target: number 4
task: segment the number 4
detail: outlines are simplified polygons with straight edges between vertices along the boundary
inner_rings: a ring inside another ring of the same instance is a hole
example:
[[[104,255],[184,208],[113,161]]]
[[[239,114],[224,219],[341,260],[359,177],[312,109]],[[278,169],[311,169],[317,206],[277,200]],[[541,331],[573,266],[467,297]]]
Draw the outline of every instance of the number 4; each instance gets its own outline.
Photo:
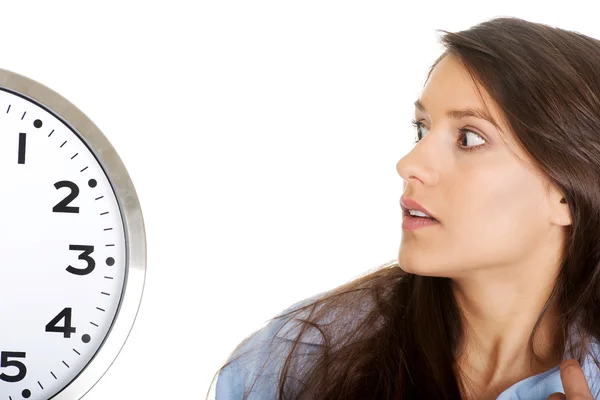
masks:
[[[76,328],[71,326],[72,308],[65,308],[45,326],[45,332],[54,332],[63,333],[65,338],[70,338],[71,334],[76,332]],[[65,319],[64,326],[56,326],[63,317]]]

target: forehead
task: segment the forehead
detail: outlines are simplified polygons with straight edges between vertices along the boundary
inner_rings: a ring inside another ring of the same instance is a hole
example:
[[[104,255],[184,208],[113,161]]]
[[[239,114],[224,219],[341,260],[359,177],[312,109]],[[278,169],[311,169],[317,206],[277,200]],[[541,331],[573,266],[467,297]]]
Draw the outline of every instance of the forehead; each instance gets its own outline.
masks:
[[[430,115],[442,115],[449,110],[472,108],[486,110],[504,131],[505,126],[502,114],[493,100],[486,91],[484,87],[475,82],[458,57],[450,54],[442,58],[433,69],[424,87],[420,100]]]
[[[432,70],[420,96],[418,100],[419,106],[424,106],[426,114],[433,120],[446,117],[457,118],[465,113],[459,112],[465,110],[476,111],[480,110],[483,112],[477,114],[484,114],[490,117],[494,123],[488,123],[505,143],[510,142],[513,135],[512,131],[499,107],[483,86],[476,82],[462,62],[456,55],[448,54],[442,58]]]

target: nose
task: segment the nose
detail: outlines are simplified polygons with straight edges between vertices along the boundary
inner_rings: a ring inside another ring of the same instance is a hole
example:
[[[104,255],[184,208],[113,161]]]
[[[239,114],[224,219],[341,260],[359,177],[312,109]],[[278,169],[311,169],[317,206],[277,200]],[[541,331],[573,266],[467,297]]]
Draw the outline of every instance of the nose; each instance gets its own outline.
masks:
[[[428,153],[424,146],[417,145],[408,153],[397,162],[396,169],[401,178],[403,179],[404,183],[403,190],[410,184],[420,183],[426,186],[432,186],[436,184],[439,177],[438,169],[436,169],[435,156],[436,155]],[[422,145],[425,143],[419,143]]]

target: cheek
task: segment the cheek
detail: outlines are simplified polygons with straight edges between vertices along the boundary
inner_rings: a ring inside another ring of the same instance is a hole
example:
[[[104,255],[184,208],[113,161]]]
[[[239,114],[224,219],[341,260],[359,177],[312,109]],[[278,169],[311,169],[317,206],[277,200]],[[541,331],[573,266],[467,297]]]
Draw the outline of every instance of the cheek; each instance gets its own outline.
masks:
[[[452,200],[463,206],[456,207],[446,227],[447,241],[452,249],[463,248],[463,254],[470,254],[473,262],[485,259],[490,261],[514,257],[526,251],[540,237],[544,228],[539,183],[525,175],[521,175],[516,171],[511,174],[504,175],[494,180],[479,181],[478,186],[471,186],[467,189],[463,190],[461,198]],[[458,256],[458,252],[453,252],[453,256]]]
[[[456,182],[450,196],[449,203],[456,212],[452,213],[453,220],[457,220],[459,227],[461,222],[480,227],[486,232],[494,228],[500,229],[504,227],[508,228],[518,224],[540,201],[540,192],[543,188],[541,183],[531,171],[516,161],[511,162],[503,158],[488,165],[469,168],[469,173],[460,173],[461,179]]]
[[[519,169],[508,172],[509,168],[499,168],[500,173],[488,170],[469,175],[463,174],[447,193],[443,213],[442,225],[426,232],[412,234],[403,233],[398,258],[401,267],[408,272],[424,275],[451,277],[461,271],[506,263],[515,262],[531,249],[542,233],[540,202],[540,183]]]
[[[540,201],[538,183],[532,179],[529,174],[517,169],[511,170],[507,170],[496,174],[487,171],[463,187],[459,197],[453,200],[453,204],[460,204],[452,215],[452,228],[458,236],[469,235],[475,238],[484,239],[488,237],[497,239],[509,236],[518,236],[518,228],[529,225],[532,219],[536,219],[535,212]]]

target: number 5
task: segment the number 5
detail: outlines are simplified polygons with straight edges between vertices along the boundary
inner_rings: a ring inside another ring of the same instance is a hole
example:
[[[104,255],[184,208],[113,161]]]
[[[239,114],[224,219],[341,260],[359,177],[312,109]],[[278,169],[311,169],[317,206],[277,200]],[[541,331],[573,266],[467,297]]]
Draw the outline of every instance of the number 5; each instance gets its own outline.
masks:
[[[0,374],[0,380],[7,382],[17,382],[21,380],[25,377],[27,371],[26,367],[22,362],[14,360],[8,360],[9,357],[22,358],[26,357],[26,352],[10,352],[6,351],[4,352],[0,352],[0,367],[8,367],[12,366],[16,367],[20,372],[16,375],[11,376],[4,373]]]

